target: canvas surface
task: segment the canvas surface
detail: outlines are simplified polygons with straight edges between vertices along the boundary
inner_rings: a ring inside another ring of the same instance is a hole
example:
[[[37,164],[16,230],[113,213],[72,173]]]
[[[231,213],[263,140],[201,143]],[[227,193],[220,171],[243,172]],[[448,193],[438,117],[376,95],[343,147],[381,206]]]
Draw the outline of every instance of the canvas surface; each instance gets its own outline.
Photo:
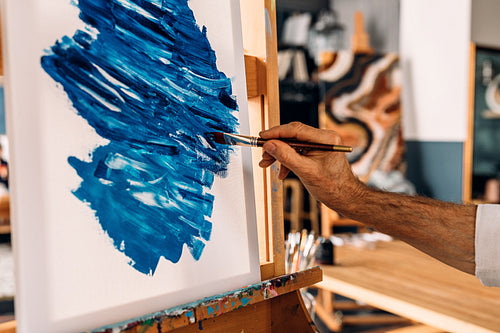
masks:
[[[207,141],[205,133],[213,131],[248,132],[248,126],[243,55],[238,1],[229,0],[113,1],[23,1],[6,4],[8,133],[12,146],[12,199],[14,207],[18,294],[16,302],[20,332],[44,330],[52,332],[90,329],[181,304],[256,282],[260,278],[256,234],[250,154],[248,150],[221,147]]]

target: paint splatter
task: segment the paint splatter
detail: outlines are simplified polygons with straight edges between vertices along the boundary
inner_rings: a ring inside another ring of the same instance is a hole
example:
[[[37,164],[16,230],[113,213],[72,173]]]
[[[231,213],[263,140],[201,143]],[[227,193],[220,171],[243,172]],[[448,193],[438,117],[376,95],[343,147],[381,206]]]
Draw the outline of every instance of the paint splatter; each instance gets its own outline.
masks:
[[[109,143],[94,149],[88,162],[71,155],[67,160],[83,181],[73,194],[93,210],[98,221],[117,249],[126,255],[135,269],[145,274],[154,274],[161,256],[176,264],[179,260],[185,243],[194,259],[198,260],[211,233],[212,225],[209,219],[212,213],[214,197],[209,192],[216,176],[225,176],[231,150],[216,150],[205,138],[205,133],[215,131],[236,132],[238,127],[237,112],[238,108],[232,93],[231,80],[216,68],[216,56],[206,36],[206,26],[200,29],[186,0],[79,0],[76,5],[80,11],[79,17],[86,25],[85,29],[77,30],[72,37],[64,36],[51,47],[41,59],[42,68],[64,89],[76,111],[103,138],[108,139]]]

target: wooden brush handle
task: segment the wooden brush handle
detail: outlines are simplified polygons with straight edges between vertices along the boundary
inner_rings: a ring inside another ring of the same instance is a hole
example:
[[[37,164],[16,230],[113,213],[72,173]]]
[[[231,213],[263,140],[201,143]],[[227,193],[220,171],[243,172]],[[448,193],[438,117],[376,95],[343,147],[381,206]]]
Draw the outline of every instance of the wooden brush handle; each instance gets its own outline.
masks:
[[[309,150],[331,151],[340,152],[352,152],[352,147],[340,145],[335,145],[315,143],[305,142],[295,140],[279,139],[281,141],[286,143],[296,150],[298,151]],[[257,146],[262,147],[267,140],[261,139],[257,139]]]

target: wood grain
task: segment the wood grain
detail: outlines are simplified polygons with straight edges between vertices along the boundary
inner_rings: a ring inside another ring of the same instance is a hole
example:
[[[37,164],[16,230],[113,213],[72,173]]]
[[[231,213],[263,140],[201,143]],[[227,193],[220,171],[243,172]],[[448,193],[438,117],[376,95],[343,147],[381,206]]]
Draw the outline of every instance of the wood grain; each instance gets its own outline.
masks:
[[[472,202],[472,184],[473,162],[473,147],[474,125],[474,110],[475,90],[476,46],[472,41],[469,47],[469,76],[468,99],[468,109],[467,132],[466,140],[464,144],[463,161],[463,174],[462,197],[463,202]]]
[[[349,247],[339,247],[335,248],[336,266],[324,267],[324,278],[318,287],[358,300],[399,315],[451,332],[500,332],[500,289],[485,287],[474,277],[443,264],[402,242],[379,242],[374,250]]]
[[[225,328],[229,327],[237,332],[246,331],[259,332],[272,327],[273,332],[286,332],[291,322],[302,327],[300,332],[313,332],[315,327],[304,308],[302,298],[298,293],[301,288],[307,287],[320,281],[322,277],[322,270],[318,266],[307,270],[287,275],[281,276],[236,290],[206,298],[195,302],[131,320],[92,331],[96,333],[139,333],[192,332],[196,331],[211,332],[226,332]],[[245,308],[250,308],[244,311],[239,311]],[[297,294],[292,296],[287,294]]]

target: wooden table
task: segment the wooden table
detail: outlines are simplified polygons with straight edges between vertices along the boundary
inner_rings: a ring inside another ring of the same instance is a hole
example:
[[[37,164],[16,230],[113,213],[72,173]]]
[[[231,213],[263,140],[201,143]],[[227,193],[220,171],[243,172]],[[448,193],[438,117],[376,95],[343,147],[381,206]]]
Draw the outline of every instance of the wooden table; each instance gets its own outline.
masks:
[[[335,266],[323,266],[323,280],[317,286],[330,291],[374,306],[390,312],[446,331],[470,333],[489,332],[500,332],[500,288],[490,288],[482,286],[478,279],[441,263],[406,244],[398,241],[378,242],[373,250],[346,246],[335,248]]]

